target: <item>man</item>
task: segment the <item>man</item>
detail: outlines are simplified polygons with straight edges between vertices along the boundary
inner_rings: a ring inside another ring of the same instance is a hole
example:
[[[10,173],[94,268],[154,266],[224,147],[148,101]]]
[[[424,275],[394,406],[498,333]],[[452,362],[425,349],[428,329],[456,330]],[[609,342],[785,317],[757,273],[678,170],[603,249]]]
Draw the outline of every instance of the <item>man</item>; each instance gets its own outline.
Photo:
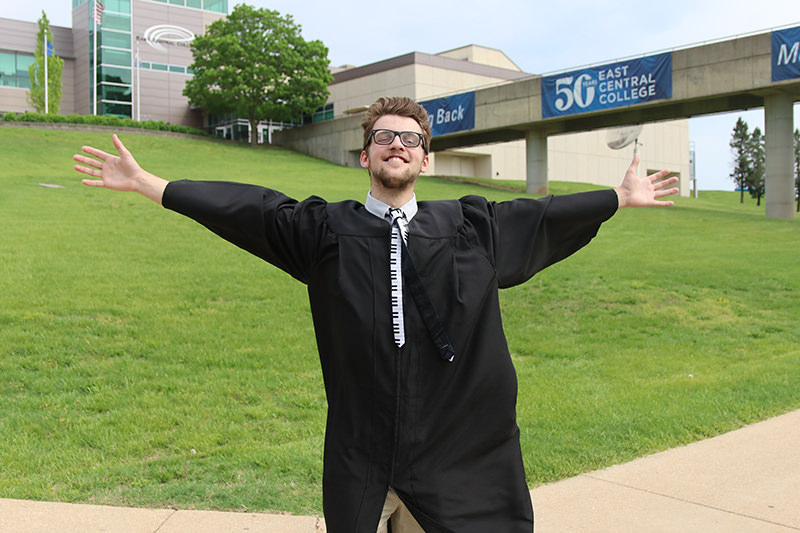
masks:
[[[83,179],[84,184],[141,193],[168,208],[193,218],[224,238],[279,267],[307,285],[328,403],[323,480],[324,512],[329,532],[383,532],[391,519],[392,531],[529,532],[533,530],[533,513],[524,474],[516,421],[516,377],[502,328],[497,289],[522,283],[541,269],[570,255],[592,239],[601,224],[620,208],[673,204],[658,199],[676,192],[665,170],[639,180],[636,155],[619,188],[537,200],[521,199],[496,204],[472,195],[458,200],[417,202],[413,191],[418,175],[427,169],[431,134],[425,110],[408,98],[381,98],[366,112],[361,165],[369,171],[370,188],[365,205],[354,201],[329,203],[315,196],[299,202],[273,190],[240,183],[167,181],[142,170],[117,137],[112,138],[120,157],[86,146],[82,150],[95,158],[77,155],[75,169],[97,179]]]

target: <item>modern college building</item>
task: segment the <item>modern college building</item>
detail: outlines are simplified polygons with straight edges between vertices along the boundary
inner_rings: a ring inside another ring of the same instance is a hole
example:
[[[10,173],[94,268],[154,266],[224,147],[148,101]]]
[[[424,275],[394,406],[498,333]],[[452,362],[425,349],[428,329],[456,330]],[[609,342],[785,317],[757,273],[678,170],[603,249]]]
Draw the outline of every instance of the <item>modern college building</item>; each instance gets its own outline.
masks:
[[[54,54],[64,59],[62,78],[63,89],[59,113],[111,115],[143,120],[157,120],[200,128],[204,125],[201,111],[190,107],[182,92],[186,79],[192,75],[188,67],[193,62],[189,45],[196,34],[202,34],[208,24],[227,15],[227,0],[107,0],[96,4],[94,0],[73,0],[72,28],[52,26]],[[0,18],[0,112],[33,110],[26,100],[30,84],[27,67],[32,63],[38,29],[37,24]]]
[[[249,133],[248,122],[231,117],[207,117],[201,109],[192,108],[182,92],[186,81],[192,74],[190,43],[196,34],[202,34],[208,24],[228,15],[228,0],[104,0],[73,0],[72,28],[52,26],[54,54],[64,59],[60,114],[95,114],[128,117],[137,120],[156,120],[206,129],[217,135],[245,140]],[[535,76],[524,72],[501,51],[473,44],[437,54],[414,52],[363,66],[344,66],[331,69],[334,75],[328,103],[311,118],[315,123],[361,113],[380,95],[406,96],[423,101],[495,85],[510,83]],[[626,134],[620,130],[605,130],[552,136],[547,143],[549,178],[616,186],[630,161],[632,146],[618,151],[610,148]],[[525,141],[516,141],[440,151],[432,154],[430,173],[479,178],[525,179],[526,167]],[[30,84],[27,67],[33,62],[38,24],[0,18],[0,113],[33,111],[26,98]],[[687,119],[645,125],[637,137],[644,146],[641,170],[669,168],[681,177],[681,193],[686,196],[690,189],[690,151]],[[357,154],[345,160],[345,164],[357,166]],[[259,139],[271,127],[267,124],[259,127]]]

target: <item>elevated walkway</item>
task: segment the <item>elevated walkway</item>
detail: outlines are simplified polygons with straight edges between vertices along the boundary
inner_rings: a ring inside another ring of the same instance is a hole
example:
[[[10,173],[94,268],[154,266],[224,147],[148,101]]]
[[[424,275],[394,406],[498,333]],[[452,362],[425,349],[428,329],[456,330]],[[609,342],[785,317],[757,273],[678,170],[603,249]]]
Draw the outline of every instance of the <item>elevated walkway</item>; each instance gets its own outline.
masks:
[[[773,81],[773,66],[772,32],[768,32],[671,51],[671,97],[614,108],[546,118],[543,113],[543,77],[536,76],[475,91],[475,128],[436,136],[432,142],[432,151],[525,139],[527,152],[527,191],[533,193],[547,192],[547,138],[551,135],[705,115],[742,109],[765,107],[767,177],[766,210],[769,217],[794,218],[793,127],[793,103],[800,100],[800,77]],[[362,141],[360,115],[334,119],[276,133],[273,140],[278,144],[343,165],[357,166]],[[782,61],[794,64],[800,63],[800,40],[792,47],[786,47]]]

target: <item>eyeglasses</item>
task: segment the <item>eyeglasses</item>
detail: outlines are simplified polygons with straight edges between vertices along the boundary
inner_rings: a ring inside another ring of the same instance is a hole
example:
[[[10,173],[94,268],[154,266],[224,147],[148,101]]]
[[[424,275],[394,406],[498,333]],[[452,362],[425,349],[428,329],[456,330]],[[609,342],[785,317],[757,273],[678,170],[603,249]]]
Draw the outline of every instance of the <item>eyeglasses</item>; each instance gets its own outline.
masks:
[[[423,150],[425,150],[423,135],[417,132],[411,131],[397,131],[386,129],[377,129],[371,131],[370,137],[377,145],[388,145],[392,143],[397,135],[400,139],[402,145],[406,147],[413,148],[423,145]],[[369,143],[368,139],[367,146]]]

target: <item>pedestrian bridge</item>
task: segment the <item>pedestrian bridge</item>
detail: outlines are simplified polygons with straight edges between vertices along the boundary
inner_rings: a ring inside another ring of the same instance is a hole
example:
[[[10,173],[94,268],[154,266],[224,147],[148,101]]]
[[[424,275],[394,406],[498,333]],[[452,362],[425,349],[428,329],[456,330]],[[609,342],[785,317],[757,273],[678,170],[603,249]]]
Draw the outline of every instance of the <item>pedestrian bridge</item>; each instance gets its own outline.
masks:
[[[471,127],[462,130],[441,132],[432,139],[432,151],[522,139],[526,140],[527,171],[526,186],[529,193],[547,192],[547,140],[550,135],[697,116],[760,107],[765,108],[766,162],[766,214],[771,217],[794,218],[793,103],[800,100],[800,26],[693,46],[658,55],[585,68],[545,77],[537,76],[474,91],[474,106]],[[353,165],[362,148],[361,115],[334,119],[275,133],[273,139],[276,144],[345,165]],[[650,60],[661,62],[648,71]]]

